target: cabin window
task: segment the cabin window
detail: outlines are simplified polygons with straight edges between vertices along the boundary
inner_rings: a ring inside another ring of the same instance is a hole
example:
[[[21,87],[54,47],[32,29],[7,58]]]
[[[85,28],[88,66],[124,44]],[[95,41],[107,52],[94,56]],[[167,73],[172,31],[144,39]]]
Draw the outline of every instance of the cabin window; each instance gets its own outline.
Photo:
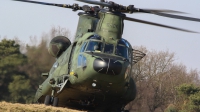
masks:
[[[102,52],[103,47],[103,43],[98,41],[90,41],[88,44],[88,46],[86,51],[91,51],[98,52]]]
[[[113,44],[106,44],[105,42],[104,53],[111,54],[113,53],[114,49],[114,48]]]
[[[87,64],[86,56],[85,58],[83,55],[79,55],[78,58],[78,67],[85,67]]]

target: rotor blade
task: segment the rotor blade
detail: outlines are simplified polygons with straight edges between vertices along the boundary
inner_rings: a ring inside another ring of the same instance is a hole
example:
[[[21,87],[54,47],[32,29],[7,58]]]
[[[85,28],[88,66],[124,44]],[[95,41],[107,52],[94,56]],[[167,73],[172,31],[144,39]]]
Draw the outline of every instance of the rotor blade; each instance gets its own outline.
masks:
[[[44,5],[54,6],[66,8],[71,8],[71,6],[70,5],[62,4],[48,3],[35,1],[25,0],[12,0],[14,1],[18,1],[23,2],[32,3]]]
[[[153,14],[166,17],[177,19],[187,20],[192,21],[200,22],[200,19],[199,18],[195,18],[183,16],[168,14],[166,13],[162,13],[162,11],[157,10],[159,11],[154,10],[156,11],[152,10],[150,10],[140,9],[136,8],[136,10],[135,8],[136,12],[140,12]],[[167,13],[169,11],[166,10]],[[163,12],[164,12],[166,11],[163,10]],[[174,11],[177,12],[179,11]],[[181,13],[183,12],[178,12]],[[173,10],[172,12],[174,12]]]
[[[154,13],[153,11],[152,15],[153,14],[166,17],[178,19],[186,20],[193,21],[200,22],[200,19],[199,18],[195,18],[182,16],[169,14],[161,13],[156,12]]]
[[[136,10],[142,10],[149,13],[152,12],[156,12],[157,13],[161,12],[168,13],[180,13],[187,14],[187,13],[173,10],[163,9],[140,9],[136,8]]]
[[[108,3],[104,2],[97,1],[89,0],[75,0],[78,1],[86,3],[100,5],[101,6],[112,7],[112,5]]]
[[[142,23],[152,25],[166,28],[177,30],[186,32],[195,33],[199,33],[197,32],[196,32],[188,30],[175,27],[165,25],[157,23],[146,21],[138,19],[127,17],[125,17],[125,21],[126,20]]]

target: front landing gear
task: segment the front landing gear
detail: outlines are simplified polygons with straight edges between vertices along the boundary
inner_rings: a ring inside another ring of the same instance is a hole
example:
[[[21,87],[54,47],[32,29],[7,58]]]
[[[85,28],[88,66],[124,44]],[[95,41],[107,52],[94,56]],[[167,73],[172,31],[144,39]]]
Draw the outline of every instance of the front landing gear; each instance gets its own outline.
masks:
[[[55,97],[53,99],[53,104],[51,104],[55,107],[57,107],[58,106],[59,98]]]
[[[63,92],[62,91],[69,80],[69,75],[62,75],[62,76],[55,78],[50,79],[49,82],[49,83],[52,87],[51,97],[50,95],[46,95],[44,102],[45,105],[51,105],[57,107],[59,102],[59,98],[58,97],[54,97],[57,91],[57,93]]]
[[[46,105],[50,105],[51,103],[51,99],[50,95],[48,95],[45,97],[44,104]]]
[[[51,105],[57,107],[58,106],[59,98],[55,97],[50,97],[52,96],[48,95],[45,97],[44,104],[47,105]]]

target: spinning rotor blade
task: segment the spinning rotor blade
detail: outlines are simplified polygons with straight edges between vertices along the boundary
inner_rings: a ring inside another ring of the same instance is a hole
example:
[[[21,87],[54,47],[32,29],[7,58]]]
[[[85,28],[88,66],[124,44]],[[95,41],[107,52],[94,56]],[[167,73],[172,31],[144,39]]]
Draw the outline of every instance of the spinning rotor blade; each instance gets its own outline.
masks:
[[[175,13],[185,13],[183,12],[171,10],[161,9],[144,9],[134,8],[134,5],[130,5],[131,7],[131,9],[128,5],[128,7],[117,4],[115,4],[113,1],[114,4],[119,6],[120,6],[122,10],[127,10],[127,8],[130,8],[129,11],[133,10],[131,11],[136,12],[144,12],[148,13],[155,12],[160,12]],[[75,0],[78,1],[86,3],[100,5],[102,8],[103,6],[110,7],[114,7],[114,5],[109,3],[106,3],[105,0],[96,1],[92,0]]]
[[[183,12],[176,11],[170,10],[156,10],[146,9],[148,10],[144,9],[140,9],[136,8],[134,12],[138,12],[147,13],[153,14],[166,17],[177,19],[187,20],[192,21],[200,22],[200,19],[199,18],[195,18],[183,16],[175,15],[165,13],[163,12],[174,13],[185,13]]]
[[[163,10],[149,9],[143,9],[135,8],[134,5],[129,5],[128,7],[113,3],[115,4],[115,5],[109,3],[97,1],[89,0],[76,0],[78,1],[87,3],[99,5],[109,7],[116,7],[114,6],[116,5],[120,7],[117,8],[121,9],[122,12],[130,12],[132,13],[137,12],[146,13],[153,14],[166,17],[178,19],[193,21],[200,22],[200,19],[198,18],[187,17],[183,16],[168,14],[166,13],[185,13],[183,12],[171,10],[167,10],[161,9]]]
[[[157,23],[146,21],[138,19],[127,17],[125,17],[125,20],[129,20],[130,21],[142,23],[156,26],[167,28],[181,31],[193,33],[199,33],[197,32],[196,32],[188,30],[175,27],[170,26]]]
[[[169,14],[161,13],[156,13],[158,12],[154,13],[151,14],[153,14],[166,17],[178,19],[186,20],[193,21],[200,22],[200,19],[199,18],[195,18],[182,16]]]
[[[50,3],[40,2],[36,1],[24,0],[12,0],[14,1],[18,1],[23,2],[32,3],[44,5],[54,6],[66,8],[72,8],[72,6],[64,4],[60,4]]]
[[[187,14],[187,13],[173,10],[161,9],[142,9],[136,8],[135,10],[139,12],[144,12],[149,13],[154,12],[159,13],[163,12],[161,13],[180,13]]]
[[[100,5],[101,6],[112,7],[112,5],[108,3],[104,2],[97,1],[89,0],[75,0],[78,1],[86,3]]]

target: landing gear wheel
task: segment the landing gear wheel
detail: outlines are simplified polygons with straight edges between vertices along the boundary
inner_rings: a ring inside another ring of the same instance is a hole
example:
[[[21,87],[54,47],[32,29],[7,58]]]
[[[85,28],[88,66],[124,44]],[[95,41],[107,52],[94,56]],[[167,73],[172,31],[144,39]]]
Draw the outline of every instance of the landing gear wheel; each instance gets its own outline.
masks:
[[[45,98],[44,104],[46,105],[50,105],[51,101],[51,96],[49,95],[48,94]]]
[[[57,107],[58,106],[59,98],[55,97],[54,96],[53,102],[53,106]]]

